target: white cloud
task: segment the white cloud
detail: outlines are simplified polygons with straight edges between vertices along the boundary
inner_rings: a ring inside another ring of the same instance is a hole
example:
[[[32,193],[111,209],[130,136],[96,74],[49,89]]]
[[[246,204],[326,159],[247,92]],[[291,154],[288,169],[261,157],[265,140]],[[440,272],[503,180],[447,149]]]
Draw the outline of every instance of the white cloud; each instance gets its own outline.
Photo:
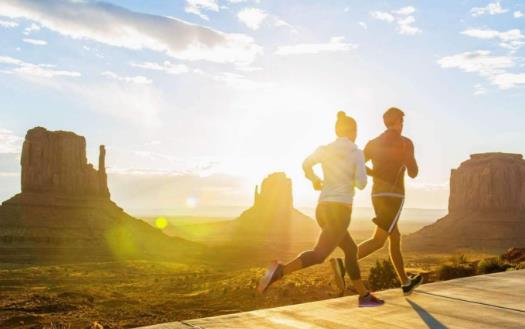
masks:
[[[413,25],[415,22],[415,17],[410,14],[417,12],[415,8],[411,6],[407,6],[390,12],[374,11],[370,12],[370,16],[375,19],[387,22],[388,23],[396,23],[397,25],[398,33],[404,35],[413,35],[417,34],[421,32],[421,30]]]
[[[290,28],[295,32],[297,32],[293,26],[287,22],[280,18],[275,16],[271,16],[271,18],[273,21],[273,26],[278,27],[286,27]]]
[[[323,52],[340,52],[349,51],[357,48],[357,45],[349,43],[344,43],[344,37],[333,37],[326,43],[307,43],[292,45],[278,47],[278,48],[275,52],[276,55],[288,55],[311,54],[315,54]]]
[[[490,79],[491,83],[498,86],[499,88],[504,89],[508,89],[516,87],[519,85],[525,85],[525,73],[502,73],[504,74],[499,74],[491,77]]]
[[[415,13],[416,9],[415,8],[411,6],[408,6],[406,7],[401,8],[398,10],[392,12],[399,15],[410,15],[414,13]]]
[[[457,68],[467,72],[473,72],[478,73],[483,76],[489,76],[501,73],[503,73],[505,69],[511,68],[514,64],[512,57],[506,56],[493,56],[490,51],[482,50],[476,50],[478,51],[466,52],[441,58],[438,62],[439,65],[444,68]]]
[[[22,76],[29,77],[44,78],[67,77],[79,77],[82,75],[78,72],[73,71],[57,70],[54,65],[44,64],[36,64],[28,63],[16,58],[5,56],[0,56],[0,64],[4,64],[15,67],[6,72],[9,73],[14,73]]]
[[[375,11],[371,12],[370,13],[371,17],[380,20],[385,21],[390,23],[394,21],[395,19],[393,15],[387,12]]]
[[[140,63],[131,63],[131,66],[134,67],[144,69],[157,71],[161,71],[166,73],[175,75],[189,72],[190,70],[188,66],[183,64],[174,64],[168,61],[164,61],[163,63],[148,62]]]
[[[406,18],[400,19],[399,18],[397,22],[398,24],[399,33],[405,35],[414,35],[421,32],[422,31],[418,28],[412,25],[415,22],[415,18],[412,16],[407,16]]]
[[[482,29],[469,29],[462,32],[461,33],[468,36],[481,39],[498,39],[501,41],[500,46],[512,50],[516,50],[522,47],[525,43],[524,41],[525,37],[519,29],[515,29],[509,30],[505,32],[501,32],[496,30]]]
[[[235,4],[244,3],[250,1],[250,0],[226,0],[230,3]],[[260,3],[260,0],[252,0],[252,1],[256,3]]]
[[[47,41],[43,40],[34,39],[28,38],[24,38],[23,41],[30,44],[40,46],[44,46],[48,44]]]
[[[74,39],[87,39],[114,46],[136,50],[147,49],[166,53],[173,57],[186,60],[205,60],[215,62],[238,62],[251,63],[262,50],[249,36],[238,34],[228,34],[202,26],[188,23],[178,19],[163,16],[134,12],[119,6],[103,2],[88,2],[72,0],[49,0],[45,1],[29,0],[1,0],[0,5],[0,15],[15,18],[24,18],[34,21],[51,30]]]
[[[269,13],[261,9],[255,8],[244,8],[238,12],[237,16],[240,22],[241,22],[249,28],[253,30],[258,30],[263,24],[276,27],[285,27],[289,28],[295,33],[298,31],[293,26],[284,20],[277,16],[269,14]]]
[[[474,92],[473,94],[477,96],[480,95],[485,94],[487,91],[487,89],[480,84],[476,84],[474,87]]]
[[[19,153],[21,149],[23,138],[15,135],[12,131],[5,129],[0,128],[0,154],[13,153]]]
[[[515,18],[520,18],[524,16],[525,16],[525,14],[523,12],[519,11],[514,11],[513,16]]]
[[[263,10],[256,8],[245,8],[238,12],[237,16],[239,20],[243,23],[249,28],[253,30],[257,30],[268,16],[268,14]]]
[[[12,57],[6,56],[0,56],[0,64],[20,65],[24,64],[22,63],[24,62],[20,60]]]
[[[153,81],[143,76],[135,76],[131,77],[125,76],[121,76],[113,72],[109,71],[106,71],[101,73],[102,76],[119,81],[128,83],[143,84],[151,84]]]
[[[11,21],[0,20],[0,27],[7,28],[14,28],[18,26],[19,24],[17,22]]]
[[[492,56],[490,51],[482,50],[468,52],[444,57],[437,61],[442,68],[457,68],[465,72],[476,73],[494,85],[502,89],[508,89],[525,84],[525,73],[515,73],[507,71],[515,66],[516,58],[509,56]]]
[[[28,35],[35,31],[39,31],[41,28],[40,26],[34,23],[31,23],[31,25],[25,28],[23,33],[24,35]]]
[[[218,12],[219,10],[219,5],[217,1],[218,0],[186,0],[186,4],[185,11],[199,16],[200,17],[205,20],[209,20],[208,16],[202,13],[203,10]]]
[[[487,6],[483,7],[476,7],[472,8],[470,12],[471,12],[472,16],[477,17],[475,16],[480,16],[488,14],[489,15],[493,15],[506,13],[508,10],[503,8],[501,5],[500,1],[497,1],[493,3],[489,3]]]
[[[358,23],[362,28],[366,30],[368,27],[366,23],[361,21],[362,22],[358,22]]]

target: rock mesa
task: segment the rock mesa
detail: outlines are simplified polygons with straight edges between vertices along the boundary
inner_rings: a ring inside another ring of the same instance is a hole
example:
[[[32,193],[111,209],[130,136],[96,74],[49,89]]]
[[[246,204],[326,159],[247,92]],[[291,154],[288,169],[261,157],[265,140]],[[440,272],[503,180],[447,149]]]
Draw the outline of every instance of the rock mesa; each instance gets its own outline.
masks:
[[[480,249],[503,250],[514,246],[525,245],[525,162],[521,154],[495,153],[472,154],[470,159],[462,163],[459,168],[451,170],[449,205],[449,212],[447,216],[413,234],[409,235],[405,240],[405,246],[409,249],[422,249],[443,250],[463,248],[468,249]]]

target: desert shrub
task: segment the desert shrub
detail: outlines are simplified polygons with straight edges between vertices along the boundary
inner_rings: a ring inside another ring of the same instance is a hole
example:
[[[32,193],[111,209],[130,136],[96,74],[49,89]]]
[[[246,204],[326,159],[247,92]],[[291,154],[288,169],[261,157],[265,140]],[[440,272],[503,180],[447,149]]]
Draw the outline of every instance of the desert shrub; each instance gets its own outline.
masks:
[[[488,274],[492,273],[503,272],[512,266],[509,264],[504,262],[501,258],[497,257],[493,257],[491,258],[487,258],[480,261],[478,265],[478,269],[477,270],[478,274]]]
[[[475,275],[476,271],[473,265],[467,264],[453,263],[451,264],[444,264],[439,267],[438,272],[438,280],[447,280]]]
[[[369,287],[373,291],[392,288],[399,287],[400,283],[394,270],[393,266],[389,260],[383,260],[381,261],[377,260],[375,266],[371,267],[368,279]]]

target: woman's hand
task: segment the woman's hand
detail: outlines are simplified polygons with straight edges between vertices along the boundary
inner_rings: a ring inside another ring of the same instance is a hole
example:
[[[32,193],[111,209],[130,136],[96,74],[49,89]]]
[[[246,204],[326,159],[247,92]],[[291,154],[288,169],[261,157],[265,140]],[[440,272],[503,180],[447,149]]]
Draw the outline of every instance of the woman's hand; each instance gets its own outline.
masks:
[[[319,179],[315,179],[317,180],[312,181],[312,183],[314,190],[318,191],[322,190],[323,185],[323,181]]]

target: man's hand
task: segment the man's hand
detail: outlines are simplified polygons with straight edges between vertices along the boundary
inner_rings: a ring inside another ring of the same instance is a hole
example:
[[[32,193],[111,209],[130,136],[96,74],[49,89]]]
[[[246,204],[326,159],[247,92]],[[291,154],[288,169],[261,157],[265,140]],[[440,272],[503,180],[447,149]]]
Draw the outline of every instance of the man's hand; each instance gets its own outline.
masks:
[[[312,183],[314,190],[318,191],[322,190],[323,184],[322,180],[318,179],[316,181],[315,179]]]
[[[373,169],[367,166],[366,167],[366,174],[369,176],[374,176],[374,172]]]

